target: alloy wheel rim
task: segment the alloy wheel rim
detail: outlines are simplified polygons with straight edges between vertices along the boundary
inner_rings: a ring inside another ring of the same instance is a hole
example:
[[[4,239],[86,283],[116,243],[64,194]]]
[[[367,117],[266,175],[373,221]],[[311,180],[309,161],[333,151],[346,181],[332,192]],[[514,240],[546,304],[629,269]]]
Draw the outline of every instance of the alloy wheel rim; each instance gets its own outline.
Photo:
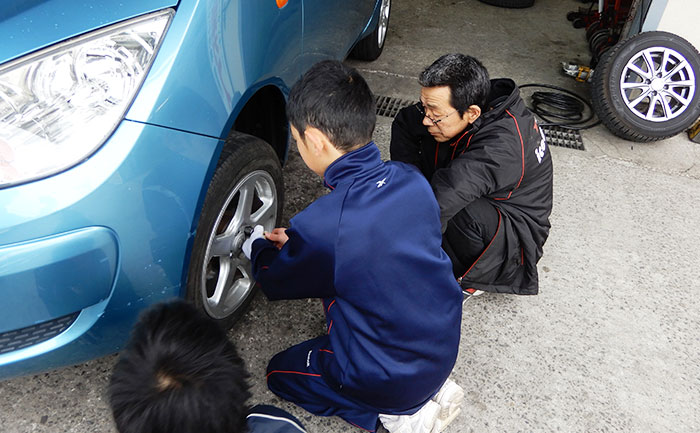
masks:
[[[277,218],[277,194],[274,181],[269,173],[258,170],[249,174],[239,181],[229,194],[218,215],[209,238],[201,273],[201,294],[205,310],[213,318],[222,319],[232,314],[244,301],[254,285],[251,263],[244,255],[241,248],[246,238],[245,229],[261,224],[267,232],[273,229]]]
[[[377,36],[378,40],[378,47],[382,48],[385,41],[388,26],[390,11],[391,0],[383,0],[380,9],[380,14],[379,19]]]
[[[624,101],[628,109],[636,116],[646,121],[659,122],[664,122],[680,116],[691,105],[696,89],[696,79],[691,65],[684,56],[672,49],[665,47],[650,47],[635,54],[627,63],[623,69],[620,81],[620,90]]]

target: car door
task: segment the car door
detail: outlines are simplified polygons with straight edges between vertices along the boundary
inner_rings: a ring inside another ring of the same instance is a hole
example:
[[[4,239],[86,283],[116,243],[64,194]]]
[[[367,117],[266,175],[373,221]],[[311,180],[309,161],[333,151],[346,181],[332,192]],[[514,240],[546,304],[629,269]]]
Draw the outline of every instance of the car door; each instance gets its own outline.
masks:
[[[304,4],[303,43],[303,54],[306,67],[322,59],[333,58],[341,59],[345,57],[369,22],[376,4],[376,0],[356,0],[352,1],[340,0],[303,0]]]

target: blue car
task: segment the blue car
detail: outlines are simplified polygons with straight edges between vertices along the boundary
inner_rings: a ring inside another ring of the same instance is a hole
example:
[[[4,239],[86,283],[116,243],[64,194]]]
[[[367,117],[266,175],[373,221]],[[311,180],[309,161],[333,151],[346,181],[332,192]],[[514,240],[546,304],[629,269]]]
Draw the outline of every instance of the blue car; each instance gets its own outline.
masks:
[[[4,0],[0,5],[0,303],[0,379],[89,360],[119,350],[142,308],[174,296],[188,299],[226,327],[232,325],[250,302],[254,286],[249,262],[240,250],[249,229],[259,223],[270,231],[279,221],[283,204],[282,165],[288,152],[289,134],[284,105],[289,88],[309,66],[322,59],[343,59],[349,54],[368,61],[380,56],[389,22],[390,0],[135,0],[76,2],[72,0]]]

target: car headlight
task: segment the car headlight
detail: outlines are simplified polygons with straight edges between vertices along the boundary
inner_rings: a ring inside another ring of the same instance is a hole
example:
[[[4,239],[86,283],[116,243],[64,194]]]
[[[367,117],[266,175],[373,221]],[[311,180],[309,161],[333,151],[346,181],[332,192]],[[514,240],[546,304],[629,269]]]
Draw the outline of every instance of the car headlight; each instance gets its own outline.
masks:
[[[174,12],[169,9],[101,29],[24,57],[0,67],[0,188],[45,177],[64,170],[84,160],[94,153],[111,134],[124,115],[140,87],[153,60]]]

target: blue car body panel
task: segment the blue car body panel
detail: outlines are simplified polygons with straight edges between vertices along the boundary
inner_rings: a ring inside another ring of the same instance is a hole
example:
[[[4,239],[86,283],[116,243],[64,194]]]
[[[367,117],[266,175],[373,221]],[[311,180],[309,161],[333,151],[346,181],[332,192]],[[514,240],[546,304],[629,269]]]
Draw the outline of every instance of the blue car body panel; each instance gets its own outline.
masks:
[[[128,119],[179,129],[215,137],[225,137],[230,129],[236,116],[249,97],[262,85],[271,82],[285,91],[300,75],[302,42],[301,3],[297,0],[279,10],[274,1],[239,1],[182,2],[172,22],[162,46],[140,93],[127,114]],[[278,31],[254,31],[260,22],[265,22]]]
[[[378,2],[367,0],[348,3],[337,0],[292,0],[279,9],[275,0],[247,1],[225,0],[134,0],[79,2],[70,0],[4,1],[0,7],[0,37],[13,43],[0,44],[0,64],[101,27],[164,8],[177,8],[152,67],[122,121],[100,149],[84,161],[59,174],[0,190],[0,342],[9,333],[74,313],[77,318],[57,336],[34,345],[0,353],[0,379],[79,362],[114,352],[121,347],[140,311],[155,302],[184,295],[191,248],[205,195],[226,137],[244,106],[260,89],[271,88],[285,96],[293,82],[317,60],[331,58],[342,59],[358,40],[373,30],[377,23]]]
[[[305,44],[304,49],[304,63],[310,65],[324,59],[343,57],[352,47],[358,39],[357,35],[363,35],[368,25],[367,17],[371,17],[376,5],[382,3],[369,0],[358,0],[352,3],[352,7],[347,6],[349,2],[342,0],[304,0],[304,37],[313,40],[320,38],[324,39],[324,44]]]
[[[82,1],[68,0],[5,0],[0,3],[0,41],[0,64],[59,42],[108,25],[176,5],[176,0],[120,0],[116,2],[112,0],[86,0]]]
[[[26,327],[76,312],[96,304],[108,298],[115,280],[118,261],[117,239],[112,231],[103,227],[90,227],[62,234],[6,246],[0,248],[0,255],[3,259],[0,265],[0,297],[5,303],[4,308],[10,313],[0,316],[0,333]],[[20,292],[15,288],[24,288]]]
[[[3,365],[19,361],[17,353],[0,354],[0,377],[73,363],[114,352],[124,340],[139,311],[153,302],[182,295],[183,277],[193,236],[196,213],[211,171],[211,166],[223,143],[217,139],[125,120],[100,150],[85,162],[59,175],[0,191],[0,207],[4,215],[0,222],[0,278],[2,302],[0,306],[1,329],[20,328],[52,317],[58,317],[71,311],[56,304],[56,297],[61,296],[63,305],[76,307],[73,312],[89,307],[95,307],[87,313],[83,310],[79,319],[94,324],[87,330],[75,324],[61,335],[67,342],[77,338],[76,348],[58,354],[50,351],[44,358],[10,368]],[[31,272],[26,263],[19,266],[4,253],[50,242],[39,238],[48,237],[56,241],[69,239],[97,223],[108,228],[114,244],[110,245],[104,238],[91,241],[81,238],[77,243],[83,242],[82,250],[94,253],[67,261],[64,256],[76,251],[75,242],[55,247],[54,257],[30,258],[38,266]],[[91,297],[68,286],[88,282],[95,294]],[[57,289],[56,282],[66,284],[57,294],[39,296]],[[20,308],[9,300],[34,302]],[[23,281],[12,280],[20,270]],[[105,336],[102,326],[113,330]],[[25,350],[26,356],[36,356],[33,351]],[[100,252],[107,263],[99,263]],[[27,317],[26,309],[37,310]]]

